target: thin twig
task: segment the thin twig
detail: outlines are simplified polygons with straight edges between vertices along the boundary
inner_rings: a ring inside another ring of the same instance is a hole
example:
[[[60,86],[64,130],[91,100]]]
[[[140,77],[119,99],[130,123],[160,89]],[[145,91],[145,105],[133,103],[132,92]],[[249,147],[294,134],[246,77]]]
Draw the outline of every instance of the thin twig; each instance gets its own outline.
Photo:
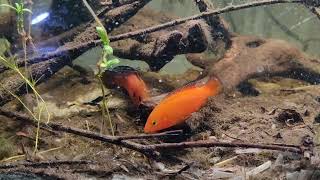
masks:
[[[40,126],[44,126],[45,127],[50,128],[55,131],[66,132],[72,134],[77,135],[88,138],[98,140],[100,141],[109,143],[122,146],[131,149],[135,150],[144,154],[148,151],[141,151],[140,146],[141,145],[130,141],[121,141],[117,140],[115,136],[102,135],[98,133],[88,131],[76,128],[70,127],[66,127],[60,124],[54,123],[44,123],[40,122]],[[24,122],[29,123],[35,126],[36,126],[36,122],[34,121],[30,118],[28,116],[9,111],[1,109],[0,110],[0,114],[13,119]]]
[[[0,161],[0,163],[1,163],[14,160],[20,159],[25,157],[27,155],[23,154],[22,155],[18,155],[7,158]],[[38,152],[37,154],[40,155],[50,152],[58,150],[62,148],[63,147],[55,147],[57,148],[53,148],[46,150]]]
[[[179,25],[191,20],[196,20],[209,17],[213,15],[218,15],[223,13],[235,11],[237,10],[249,8],[256,7],[260,6],[277,4],[284,3],[302,3],[302,1],[300,0],[265,0],[263,1],[259,1],[251,2],[239,5],[232,5],[219,9],[213,10],[209,10],[205,12],[192,16],[184,18],[177,19],[169,22],[154,26],[144,29],[118,35],[110,37],[110,41],[116,41],[134,37],[150,33],[174,26]]]
[[[254,148],[265,149],[283,151],[297,153],[301,154],[302,152],[300,146],[288,145],[278,145],[262,144],[242,143],[238,143],[220,142],[208,140],[201,140],[199,141],[188,142],[174,143],[166,143],[149,145],[145,145],[144,149],[148,150],[152,150],[157,151],[167,149],[191,148],[210,147],[224,147],[243,148]]]
[[[71,160],[59,160],[57,161],[50,161],[38,162],[34,162],[18,163],[2,165],[1,164],[0,169],[8,169],[15,168],[20,166],[29,167],[54,167],[64,165],[73,165],[88,164],[92,164],[96,163],[94,161],[80,160],[75,160],[77,161]]]
[[[220,167],[224,166],[229,163],[232,162],[238,158],[238,155],[233,157],[219,162],[214,165],[216,167]]]
[[[182,135],[183,131],[181,130],[171,130],[173,131],[169,131],[153,134],[142,134],[138,135],[118,136],[110,136],[104,135],[99,138],[104,139],[105,139],[105,142],[109,142],[111,143],[119,141],[134,139],[146,139],[162,137],[171,136],[177,136]],[[40,123],[41,127],[44,127],[50,129],[54,131],[60,131],[67,132],[79,135],[81,135],[81,134],[86,137],[90,135],[95,136],[95,132],[83,130],[81,129],[71,127],[67,127],[57,123]],[[6,110],[0,108],[0,115],[6,116],[6,117],[30,124],[36,126],[37,122],[27,116],[27,115],[14,112]]]
[[[129,137],[123,136],[114,136],[102,135],[98,133],[93,132],[80,129],[71,127],[67,127],[60,124],[50,122],[48,123],[39,122],[40,126],[50,128],[55,131],[65,132],[68,133],[100,141],[117,145],[131,149],[139,152],[146,155],[147,156],[152,156],[156,157],[157,153],[152,150],[146,150],[142,147],[145,146],[131,141],[126,140],[128,139],[138,139],[155,137],[159,137],[162,135],[152,134],[154,135],[149,135],[127,136]],[[6,110],[0,108],[0,115],[3,115],[12,119],[28,123],[34,126],[37,126],[37,122],[25,115],[10,111]],[[162,136],[168,136],[168,134],[164,135],[163,133]],[[170,137],[172,134],[169,133]]]
[[[116,139],[120,141],[122,140],[137,139],[147,139],[161,137],[173,136],[177,136],[182,135],[183,131],[181,130],[174,130],[172,131],[168,131],[160,133],[154,134],[146,134],[136,135],[120,136],[115,136]]]

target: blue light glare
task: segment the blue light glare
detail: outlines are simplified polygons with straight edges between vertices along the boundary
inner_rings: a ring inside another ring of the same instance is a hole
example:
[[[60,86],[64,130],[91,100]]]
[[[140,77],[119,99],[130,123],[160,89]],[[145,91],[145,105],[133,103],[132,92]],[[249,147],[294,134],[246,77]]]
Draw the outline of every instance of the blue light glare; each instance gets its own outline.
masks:
[[[33,25],[38,23],[42,21],[48,17],[50,15],[48,14],[50,13],[46,12],[44,13],[43,13],[37,16],[33,19],[32,18],[31,24]]]

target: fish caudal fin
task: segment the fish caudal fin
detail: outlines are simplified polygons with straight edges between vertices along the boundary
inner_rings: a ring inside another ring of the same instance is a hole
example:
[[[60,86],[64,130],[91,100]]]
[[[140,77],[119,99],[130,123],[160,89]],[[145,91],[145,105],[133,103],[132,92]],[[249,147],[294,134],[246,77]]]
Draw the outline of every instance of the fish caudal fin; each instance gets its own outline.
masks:
[[[197,81],[197,85],[199,86],[203,86],[207,87],[208,91],[208,96],[214,96],[216,95],[222,91],[222,85],[219,79],[213,76],[207,76]]]

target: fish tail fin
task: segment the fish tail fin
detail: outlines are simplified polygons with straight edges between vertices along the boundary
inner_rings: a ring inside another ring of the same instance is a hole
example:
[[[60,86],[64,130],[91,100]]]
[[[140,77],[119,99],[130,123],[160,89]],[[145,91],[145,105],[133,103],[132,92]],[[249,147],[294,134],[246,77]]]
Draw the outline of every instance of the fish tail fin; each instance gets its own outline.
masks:
[[[217,77],[213,76],[208,76],[207,79],[208,77],[206,85],[210,90],[210,92],[212,96],[215,95],[216,95],[222,91],[222,85],[220,81]]]

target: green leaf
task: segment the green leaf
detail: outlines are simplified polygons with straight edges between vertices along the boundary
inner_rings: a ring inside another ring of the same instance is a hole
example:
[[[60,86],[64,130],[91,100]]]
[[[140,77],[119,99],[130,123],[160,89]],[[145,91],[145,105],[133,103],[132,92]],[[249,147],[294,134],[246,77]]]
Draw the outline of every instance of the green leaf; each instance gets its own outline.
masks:
[[[7,58],[0,56],[0,64],[2,64],[7,67],[14,70],[16,66],[15,67],[15,62],[13,58]]]
[[[109,45],[110,42],[108,37],[107,34],[107,33],[103,27],[98,27],[100,26],[96,27],[96,29],[98,33],[98,34],[102,41],[104,45]]]
[[[112,59],[108,61],[107,62],[107,68],[110,68],[115,65],[119,63],[120,63],[119,59],[115,58],[113,59]]]
[[[117,58],[113,58],[113,59],[106,61],[105,59],[100,65],[100,67],[108,69],[117,64],[120,63],[119,59]]]
[[[107,59],[102,59],[104,60],[100,63],[100,67],[105,68],[107,67]]]
[[[113,48],[112,47],[108,45],[104,45],[103,48],[106,54],[108,55],[112,55],[113,53]]]
[[[23,11],[28,12],[32,14],[32,11],[29,9],[25,9],[27,8],[23,9]]]
[[[101,63],[100,66],[102,68],[106,68],[108,66],[104,63]]]
[[[21,12],[22,11],[22,7],[19,3],[15,3],[17,13]]]
[[[8,4],[0,4],[0,7],[7,7],[15,11],[16,11],[18,10],[14,7]]]

